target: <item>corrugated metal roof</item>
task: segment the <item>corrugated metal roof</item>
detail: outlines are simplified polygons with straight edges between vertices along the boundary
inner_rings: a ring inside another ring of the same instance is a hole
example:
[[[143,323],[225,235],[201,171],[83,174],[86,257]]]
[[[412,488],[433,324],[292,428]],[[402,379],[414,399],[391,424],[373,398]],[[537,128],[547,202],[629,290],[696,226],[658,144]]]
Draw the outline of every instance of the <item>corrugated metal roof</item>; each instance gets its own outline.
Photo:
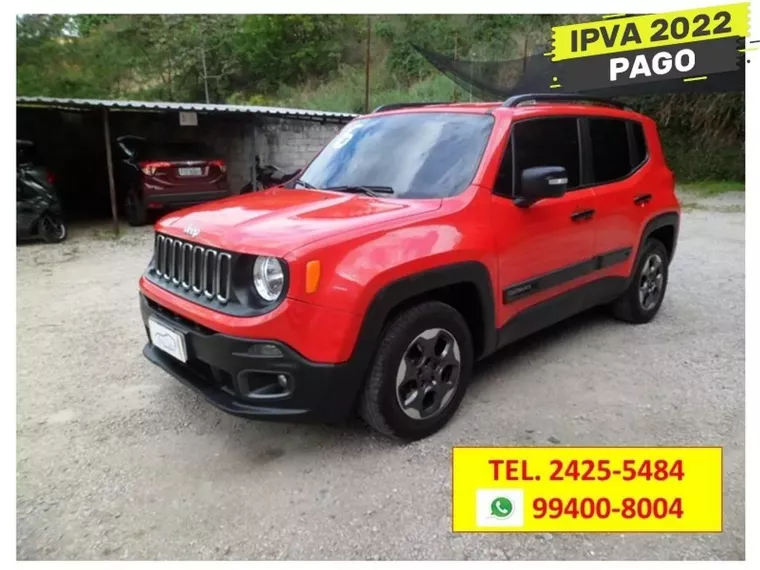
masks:
[[[356,114],[335,112],[260,106],[210,104],[113,100],[104,100],[21,96],[17,98],[17,105],[29,105],[76,109],[106,108],[111,109],[155,110],[178,111],[193,111],[205,113],[237,113],[297,118],[317,120],[322,119],[339,119],[347,122],[357,116]]]

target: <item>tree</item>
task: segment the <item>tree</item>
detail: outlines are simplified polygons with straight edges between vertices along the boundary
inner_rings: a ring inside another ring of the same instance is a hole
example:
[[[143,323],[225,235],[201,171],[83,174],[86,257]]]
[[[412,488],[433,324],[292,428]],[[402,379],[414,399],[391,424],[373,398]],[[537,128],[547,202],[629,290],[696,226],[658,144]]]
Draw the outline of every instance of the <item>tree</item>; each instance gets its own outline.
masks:
[[[246,66],[244,73],[254,85],[265,91],[275,90],[281,83],[290,84],[303,81],[310,77],[319,78],[336,69],[340,61],[344,42],[350,31],[351,17],[324,15],[252,15],[244,18],[240,34],[235,37],[236,48],[241,57],[241,64]]]

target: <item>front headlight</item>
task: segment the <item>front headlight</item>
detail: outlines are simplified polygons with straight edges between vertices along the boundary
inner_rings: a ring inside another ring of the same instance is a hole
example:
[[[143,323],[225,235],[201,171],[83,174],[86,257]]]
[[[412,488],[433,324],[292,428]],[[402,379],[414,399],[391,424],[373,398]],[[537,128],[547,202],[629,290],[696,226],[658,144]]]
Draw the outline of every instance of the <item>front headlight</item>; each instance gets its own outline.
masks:
[[[285,279],[283,265],[277,258],[272,257],[260,256],[255,259],[252,274],[254,288],[261,298],[269,302],[276,301],[283,293]]]

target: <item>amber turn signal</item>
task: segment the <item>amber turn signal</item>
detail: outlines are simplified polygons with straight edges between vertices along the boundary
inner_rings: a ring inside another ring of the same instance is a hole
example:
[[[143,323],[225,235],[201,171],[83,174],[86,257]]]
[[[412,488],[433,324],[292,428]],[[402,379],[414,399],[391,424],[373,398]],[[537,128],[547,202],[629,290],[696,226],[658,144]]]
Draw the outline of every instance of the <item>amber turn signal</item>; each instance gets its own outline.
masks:
[[[313,260],[306,263],[306,276],[305,293],[314,293],[317,289],[320,277],[321,269],[320,262],[317,260]]]

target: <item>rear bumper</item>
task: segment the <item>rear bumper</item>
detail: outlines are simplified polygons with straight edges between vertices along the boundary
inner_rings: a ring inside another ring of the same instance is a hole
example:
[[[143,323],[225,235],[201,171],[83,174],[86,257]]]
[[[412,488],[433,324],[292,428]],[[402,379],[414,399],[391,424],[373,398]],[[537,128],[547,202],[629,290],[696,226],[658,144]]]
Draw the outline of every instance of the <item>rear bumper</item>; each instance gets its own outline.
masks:
[[[361,380],[360,376],[355,375],[350,362],[338,364],[325,364],[311,362],[283,343],[264,339],[250,339],[233,337],[213,332],[173,316],[171,312],[157,310],[150,306],[141,294],[141,311],[147,334],[147,322],[151,317],[184,335],[189,361],[183,363],[152,345],[149,338],[142,352],[146,358],[201,395],[218,408],[233,415],[260,420],[311,421],[331,422],[345,419],[352,411]],[[269,344],[279,349],[282,357],[261,356],[252,353],[253,346]],[[279,374],[287,379],[288,389],[283,389],[278,383]]]
[[[149,207],[186,206],[226,198],[231,195],[229,189],[223,190],[211,190],[193,191],[171,192],[155,192],[146,191],[144,196],[145,204]]]

